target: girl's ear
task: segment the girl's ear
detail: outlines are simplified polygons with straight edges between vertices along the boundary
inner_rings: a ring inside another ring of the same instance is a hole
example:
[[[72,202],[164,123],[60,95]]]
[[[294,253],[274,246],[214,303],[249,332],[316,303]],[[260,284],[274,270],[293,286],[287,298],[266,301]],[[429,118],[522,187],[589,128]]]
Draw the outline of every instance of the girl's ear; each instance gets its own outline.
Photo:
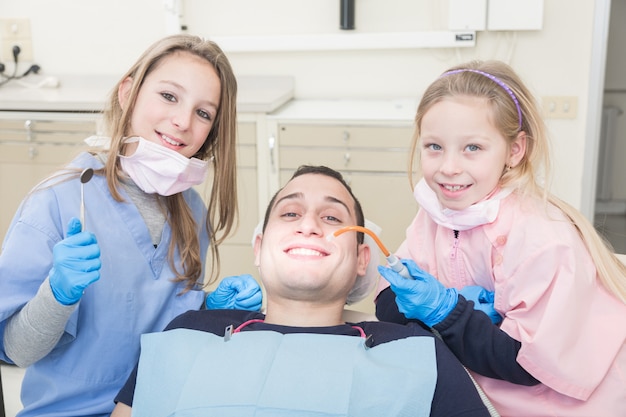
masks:
[[[512,143],[510,147],[509,166],[513,167],[517,166],[525,155],[526,151],[527,136],[525,132],[521,130],[518,134],[516,138]]]
[[[127,77],[126,79],[121,82],[118,88],[118,101],[122,109],[124,109],[129,97],[132,85],[132,81],[133,81],[131,77]]]

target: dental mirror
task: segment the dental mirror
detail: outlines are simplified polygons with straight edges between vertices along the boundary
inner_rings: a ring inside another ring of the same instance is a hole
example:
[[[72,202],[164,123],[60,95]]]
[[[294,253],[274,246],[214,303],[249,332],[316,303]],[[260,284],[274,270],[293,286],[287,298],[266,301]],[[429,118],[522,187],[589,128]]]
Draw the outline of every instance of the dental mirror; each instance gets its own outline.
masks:
[[[84,184],[90,181],[93,176],[94,172],[92,168],[87,168],[82,171],[80,175],[81,189],[80,215],[81,227],[81,231],[83,231],[85,227],[85,216],[84,193]]]

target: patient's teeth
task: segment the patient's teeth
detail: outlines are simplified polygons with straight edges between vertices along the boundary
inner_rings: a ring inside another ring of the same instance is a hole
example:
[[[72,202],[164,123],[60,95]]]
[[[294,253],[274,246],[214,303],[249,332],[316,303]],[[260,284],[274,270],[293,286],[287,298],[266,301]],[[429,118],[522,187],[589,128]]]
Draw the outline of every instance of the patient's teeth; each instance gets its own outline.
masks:
[[[316,256],[324,256],[319,252],[311,249],[303,248],[295,248],[290,250],[289,249],[289,254],[297,255]]]

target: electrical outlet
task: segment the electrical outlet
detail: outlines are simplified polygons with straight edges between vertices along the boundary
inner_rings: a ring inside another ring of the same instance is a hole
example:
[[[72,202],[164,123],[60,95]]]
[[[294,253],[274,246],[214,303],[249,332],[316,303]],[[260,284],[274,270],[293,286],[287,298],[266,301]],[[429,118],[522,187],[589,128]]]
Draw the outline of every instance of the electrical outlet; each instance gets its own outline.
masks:
[[[4,41],[17,40],[31,40],[30,19],[12,19],[2,18],[0,21],[0,40]]]
[[[544,117],[554,119],[573,119],[577,117],[577,112],[578,108],[577,97],[573,96],[551,96],[542,98],[542,104],[544,113]]]
[[[2,40],[1,44],[0,55],[1,62],[5,63],[5,64],[14,62],[13,53],[13,46],[19,46],[20,50],[18,57],[18,63],[29,62],[33,62],[33,53],[32,44],[31,40]]]
[[[19,46],[20,50],[18,57],[18,62],[33,62],[33,52],[29,19],[9,18],[2,18],[0,21],[0,61],[6,64],[14,62],[13,51],[14,46]]]

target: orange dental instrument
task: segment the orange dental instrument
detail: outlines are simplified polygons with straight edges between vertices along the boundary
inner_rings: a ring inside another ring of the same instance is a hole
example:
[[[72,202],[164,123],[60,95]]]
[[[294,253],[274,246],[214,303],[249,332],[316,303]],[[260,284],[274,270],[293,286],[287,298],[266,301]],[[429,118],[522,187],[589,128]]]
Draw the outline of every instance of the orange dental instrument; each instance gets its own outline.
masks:
[[[383,244],[375,233],[369,229],[364,227],[354,225],[356,226],[347,226],[336,231],[327,237],[327,240],[330,241],[341,234],[350,231],[361,232],[366,234],[372,238],[378,246],[386,258],[389,267],[396,272],[405,278],[409,279],[413,279],[409,273],[405,265],[401,263],[399,258],[393,254],[391,254]]]

